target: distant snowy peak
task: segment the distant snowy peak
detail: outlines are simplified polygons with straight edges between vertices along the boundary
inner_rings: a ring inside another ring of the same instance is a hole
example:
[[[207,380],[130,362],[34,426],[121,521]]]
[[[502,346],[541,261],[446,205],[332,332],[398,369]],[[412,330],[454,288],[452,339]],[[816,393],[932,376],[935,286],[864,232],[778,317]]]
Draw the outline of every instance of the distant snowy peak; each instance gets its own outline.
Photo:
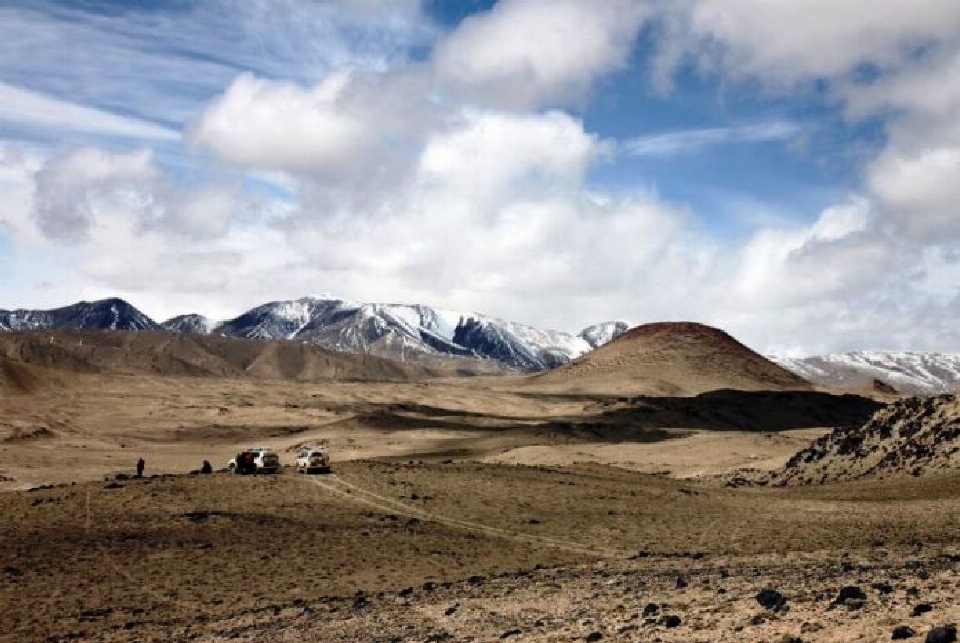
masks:
[[[790,358],[772,357],[771,359],[796,374],[817,384],[836,386],[857,386],[875,379],[891,385],[902,393],[929,395],[953,392],[960,388],[960,354],[868,351],[858,351],[801,358]]]
[[[296,339],[343,352],[370,353],[402,360],[415,353],[440,356],[469,357],[495,360],[509,368],[525,371],[544,370],[564,363],[591,349],[587,341],[571,334],[542,330],[481,315],[419,305],[359,303],[342,300],[309,297],[296,300],[271,302],[255,308],[216,327],[213,332],[249,338]]]
[[[0,329],[12,331],[23,331],[61,329],[134,330],[159,330],[159,325],[147,316],[122,299],[111,298],[92,302],[81,302],[60,308],[48,310],[27,310],[21,309],[10,311],[0,310]]]
[[[593,325],[584,329],[579,333],[579,337],[586,341],[591,348],[597,348],[617,338],[631,328],[631,324],[624,321],[610,321]]]
[[[198,314],[188,314],[174,317],[163,322],[159,325],[166,331],[194,334],[210,334],[220,322]]]

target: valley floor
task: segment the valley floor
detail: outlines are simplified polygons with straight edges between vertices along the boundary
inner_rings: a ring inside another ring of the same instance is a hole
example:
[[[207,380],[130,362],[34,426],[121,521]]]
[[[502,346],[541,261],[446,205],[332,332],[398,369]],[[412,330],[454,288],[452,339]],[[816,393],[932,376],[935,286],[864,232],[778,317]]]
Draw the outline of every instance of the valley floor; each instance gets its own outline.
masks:
[[[790,488],[727,487],[715,478],[741,468],[777,467],[823,429],[742,432],[626,426],[608,441],[588,411],[611,401],[587,396],[532,394],[499,379],[369,384],[343,382],[319,385],[263,381],[90,376],[74,378],[64,390],[0,398],[0,474],[9,493],[0,493],[0,641],[442,641],[531,640],[789,641],[889,641],[894,626],[907,625],[919,632],[960,619],[960,475]],[[335,462],[333,475],[305,476],[288,470],[277,476],[189,475],[205,458],[218,467],[247,443],[268,443],[289,463],[297,445],[327,440]],[[760,606],[755,596],[766,587],[781,592],[787,603],[776,611]],[[147,478],[116,480],[142,456],[147,460]],[[834,602],[843,586],[858,586],[864,595]]]

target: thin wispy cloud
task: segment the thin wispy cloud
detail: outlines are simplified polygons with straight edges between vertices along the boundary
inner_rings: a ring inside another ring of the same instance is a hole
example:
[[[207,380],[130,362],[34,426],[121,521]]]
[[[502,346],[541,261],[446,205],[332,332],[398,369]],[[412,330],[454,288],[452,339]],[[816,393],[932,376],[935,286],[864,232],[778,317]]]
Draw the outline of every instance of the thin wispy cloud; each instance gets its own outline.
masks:
[[[621,152],[630,156],[670,156],[696,153],[712,147],[726,145],[763,143],[788,141],[797,136],[802,129],[798,124],[787,121],[772,121],[763,123],[737,126],[694,129],[640,136],[623,141],[620,145]]]
[[[0,81],[0,122],[8,126],[53,129],[72,132],[82,132],[113,137],[168,141],[177,140],[181,137],[180,132],[145,120],[126,116],[95,108],[81,105],[17,87]]]

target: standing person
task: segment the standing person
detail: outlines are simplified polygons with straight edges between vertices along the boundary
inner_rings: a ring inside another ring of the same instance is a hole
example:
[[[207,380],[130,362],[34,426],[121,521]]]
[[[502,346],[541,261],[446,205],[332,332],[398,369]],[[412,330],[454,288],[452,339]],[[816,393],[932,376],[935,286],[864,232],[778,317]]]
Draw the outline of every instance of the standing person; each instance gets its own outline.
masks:
[[[138,459],[136,466],[137,472],[136,477],[142,479],[145,466],[145,462],[142,457]]]

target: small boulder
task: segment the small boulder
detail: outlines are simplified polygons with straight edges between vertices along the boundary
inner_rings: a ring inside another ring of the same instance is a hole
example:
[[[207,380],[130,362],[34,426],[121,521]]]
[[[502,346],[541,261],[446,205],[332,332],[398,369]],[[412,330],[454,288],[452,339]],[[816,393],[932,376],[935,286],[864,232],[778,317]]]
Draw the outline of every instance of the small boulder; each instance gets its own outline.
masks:
[[[843,605],[854,609],[858,609],[864,606],[867,596],[859,586],[843,586],[833,602],[834,605]]]
[[[926,603],[918,603],[912,608],[911,616],[916,617],[920,616],[933,610],[933,608],[930,604]]]
[[[681,618],[676,615],[668,615],[662,619],[662,623],[665,627],[670,628],[675,628],[681,626]]]
[[[767,588],[760,591],[756,596],[756,601],[764,608],[773,611],[779,611],[786,606],[787,600],[780,592],[771,588]]]
[[[925,643],[955,643],[957,640],[957,627],[954,625],[946,625],[936,627],[929,631],[925,639]]]
[[[587,635],[585,639],[587,643],[594,643],[603,639],[602,633],[595,631]]]
[[[915,635],[916,631],[908,626],[899,626],[894,629],[892,633],[891,640],[902,640],[910,638]]]

